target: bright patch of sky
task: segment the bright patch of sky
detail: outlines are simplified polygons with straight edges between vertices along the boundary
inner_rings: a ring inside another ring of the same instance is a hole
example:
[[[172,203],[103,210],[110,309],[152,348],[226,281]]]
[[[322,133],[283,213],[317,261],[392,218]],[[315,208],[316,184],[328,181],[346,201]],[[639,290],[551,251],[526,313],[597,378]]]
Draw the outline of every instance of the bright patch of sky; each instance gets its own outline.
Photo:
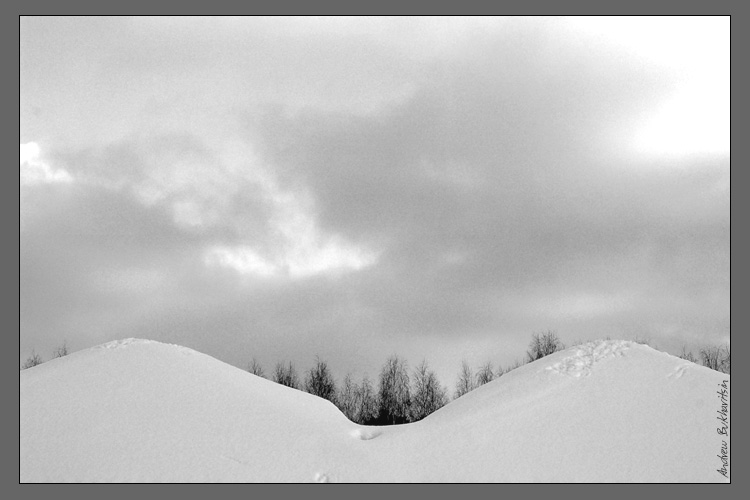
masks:
[[[706,154],[728,154],[730,145],[729,137],[730,119],[730,21],[728,17],[716,17],[710,18],[683,16],[679,17],[645,17],[635,19],[631,17],[571,18],[566,20],[572,28],[592,36],[599,45],[618,47],[647,64],[667,69],[675,82],[672,93],[662,103],[643,115],[635,127],[633,146],[636,151],[647,156],[672,158]]]
[[[207,251],[205,261],[207,265],[217,265],[230,268],[242,274],[270,277],[281,276],[292,278],[302,278],[322,273],[335,273],[360,270],[374,264],[377,260],[377,254],[349,243],[337,235],[326,235],[320,230],[314,216],[314,203],[311,197],[283,191],[267,176],[259,176],[266,197],[272,202],[273,212],[269,222],[272,227],[275,244],[272,251],[263,253],[251,245],[223,245],[215,246]]]
[[[42,158],[40,148],[38,144],[34,142],[28,142],[30,143],[20,144],[20,186],[27,186],[48,183],[67,183],[72,182],[73,178],[68,172],[62,169],[56,169],[51,166]]]

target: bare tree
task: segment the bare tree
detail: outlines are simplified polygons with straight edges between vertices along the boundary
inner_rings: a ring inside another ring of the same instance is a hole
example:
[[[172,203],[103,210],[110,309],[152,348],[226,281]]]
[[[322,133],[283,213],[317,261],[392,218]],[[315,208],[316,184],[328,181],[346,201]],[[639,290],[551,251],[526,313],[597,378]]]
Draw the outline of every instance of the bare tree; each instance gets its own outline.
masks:
[[[722,362],[723,370],[721,370],[725,373],[730,374],[730,346],[729,344],[725,344],[722,354],[723,354],[723,358]]]
[[[21,366],[21,371],[38,365],[43,363],[42,359],[32,348],[32,353]]]
[[[460,397],[474,389],[474,378],[473,373],[467,361],[463,359],[462,363],[462,367],[456,384],[456,389],[454,397],[456,399]]]
[[[344,379],[339,389],[336,399],[336,404],[343,414],[352,422],[357,422],[359,406],[357,401],[358,395],[358,388],[352,379],[351,374],[347,374]]]
[[[476,375],[476,388],[492,381],[495,377],[493,366],[491,361],[489,361],[480,367]]]
[[[682,359],[695,363],[697,363],[697,361],[692,352],[687,350],[687,347],[683,344],[681,354],[678,356]]]
[[[412,392],[410,412],[410,421],[417,421],[424,418],[438,409],[447,404],[447,396],[446,391],[440,384],[435,373],[429,369],[427,362],[424,359],[421,364],[416,368],[413,374],[413,379],[414,383]]]
[[[527,358],[530,363],[564,348],[564,345],[553,331],[548,331],[540,334],[534,333],[527,352]]]
[[[516,359],[514,363],[507,368],[505,369],[504,373],[508,374],[507,373],[518,368],[524,364],[523,360]]]
[[[700,351],[700,358],[703,365],[714,370],[725,373],[730,373],[730,349],[728,344],[723,347],[715,346],[705,346]]]
[[[54,359],[55,358],[59,358],[68,355],[67,341],[64,341],[62,345],[56,348],[56,349],[53,354]]]
[[[290,360],[286,366],[280,362],[276,365],[273,376],[273,381],[282,385],[297,389],[301,388],[295,368]]]
[[[365,374],[361,384],[357,389],[355,401],[357,405],[356,416],[356,422],[362,424],[368,424],[375,423],[378,417],[380,405],[378,397],[368,376]]]
[[[506,369],[505,371],[499,364],[498,368],[495,378],[499,378],[506,373]]]
[[[316,363],[309,371],[306,377],[304,387],[305,391],[309,393],[334,402],[336,398],[336,391],[335,382],[326,362],[316,358]]]
[[[254,357],[246,370],[250,373],[257,376],[265,378],[265,374],[264,370],[259,362]]]
[[[381,371],[380,377],[379,396],[379,420],[384,423],[398,424],[407,422],[409,418],[410,396],[410,383],[408,370],[406,361],[396,355],[392,355],[386,362]]]
[[[721,371],[722,360],[722,356],[721,349],[716,346],[706,346],[701,348],[699,353],[703,366],[710,368],[717,371]]]

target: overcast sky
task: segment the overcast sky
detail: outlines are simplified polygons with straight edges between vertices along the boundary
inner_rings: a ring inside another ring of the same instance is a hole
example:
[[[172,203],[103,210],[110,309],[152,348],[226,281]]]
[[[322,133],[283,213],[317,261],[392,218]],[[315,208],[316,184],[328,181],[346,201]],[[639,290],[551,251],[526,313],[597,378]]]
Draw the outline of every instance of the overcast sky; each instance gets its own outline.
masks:
[[[65,340],[73,351],[129,336],[189,346],[244,369],[254,356],[270,371],[277,360],[291,360],[303,371],[320,355],[340,379],[348,372],[375,377],[388,354],[399,353],[414,366],[425,357],[451,388],[463,358],[476,367],[488,360],[505,365],[522,358],[532,333],[554,329],[565,343],[602,337],[650,339],[658,348],[672,352],[730,340],[729,18],[262,18],[23,18],[20,27],[20,359],[34,350],[46,359]]]

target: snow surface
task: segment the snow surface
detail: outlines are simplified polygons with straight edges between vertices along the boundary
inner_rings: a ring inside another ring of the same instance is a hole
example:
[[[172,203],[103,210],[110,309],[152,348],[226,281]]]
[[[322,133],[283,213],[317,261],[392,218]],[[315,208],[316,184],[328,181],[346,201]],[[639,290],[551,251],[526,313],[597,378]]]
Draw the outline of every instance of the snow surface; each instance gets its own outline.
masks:
[[[719,473],[722,436],[717,434],[718,385],[730,377],[645,346],[625,341],[598,341],[564,350],[519,368],[463,396],[419,422],[397,426],[367,427],[350,422],[334,405],[323,399],[273,383],[190,349],[147,340],[127,339],[80,351],[20,372],[20,482],[595,482],[726,482]]]

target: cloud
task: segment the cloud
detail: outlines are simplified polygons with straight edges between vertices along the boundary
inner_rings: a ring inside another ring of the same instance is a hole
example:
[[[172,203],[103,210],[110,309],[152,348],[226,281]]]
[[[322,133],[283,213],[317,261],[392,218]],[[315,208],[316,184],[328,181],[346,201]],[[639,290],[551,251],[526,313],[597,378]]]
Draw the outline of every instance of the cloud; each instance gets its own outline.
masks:
[[[63,161],[83,179],[104,189],[124,190],[147,207],[160,207],[172,214],[173,223],[182,230],[206,236],[203,262],[207,265],[228,267],[240,273],[297,278],[321,273],[361,269],[374,263],[378,254],[373,250],[352,244],[339,234],[321,231],[317,224],[315,203],[302,188],[282,190],[277,184],[273,170],[261,162],[249,147],[236,144],[223,151],[212,151],[199,139],[191,135],[167,135],[144,138],[134,138],[98,151],[88,151],[64,154]]]
[[[20,182],[21,186],[31,186],[43,183],[69,183],[73,181],[72,177],[68,172],[63,169],[52,167],[41,158],[41,153],[39,145],[33,142],[20,144]]]
[[[269,230],[268,238],[273,242],[264,241],[258,242],[251,239],[248,243],[233,246],[219,245],[209,249],[204,260],[207,264],[229,267],[243,274],[258,274],[264,276],[287,276],[293,278],[299,278],[317,274],[349,270],[359,270],[373,264],[377,258],[376,252],[353,245],[338,234],[324,234],[317,225],[314,201],[303,192],[284,191],[280,189],[272,176],[260,174],[258,180],[270,205]],[[253,246],[273,249],[271,254],[262,255]]]
[[[98,341],[127,331],[129,319],[158,306],[166,297],[173,296],[181,275],[190,269],[191,254],[196,252],[196,238],[176,230],[167,213],[156,208],[146,208],[126,193],[102,190],[90,185],[76,184],[62,191],[55,183],[37,188],[28,194],[28,210],[20,237],[20,317],[24,343],[44,343],[54,339],[69,338],[73,343]]]
[[[584,30],[577,19],[241,19],[126,18],[86,19],[30,19],[22,22],[22,141],[43,144],[43,155],[27,147],[22,229],[21,290],[22,353],[55,334],[80,339],[80,347],[123,336],[144,336],[187,345],[240,365],[255,354],[268,365],[284,357],[303,364],[315,353],[329,358],[336,370],[376,372],[383,358],[393,352],[429,359],[445,375],[465,356],[473,359],[522,353],[532,332],[555,328],[564,339],[649,335],[667,342],[724,338],[728,331],[730,166],[724,148],[725,64],[708,56],[668,57],[681,49],[645,26],[654,51],[606,35],[608,30]],[[699,29],[690,43],[724,53],[723,43],[710,45]],[[645,133],[660,146],[644,153],[637,144]],[[697,67],[710,67],[717,77],[701,80]],[[710,138],[698,121],[718,132]]]
[[[445,335],[535,328],[536,321],[579,328],[593,319],[616,326],[626,314],[636,315],[644,305],[626,297],[650,295],[657,289],[683,304],[690,300],[680,294],[688,276],[703,298],[725,289],[728,272],[728,197],[720,191],[709,193],[704,187],[728,182],[728,163],[723,156],[672,159],[681,168],[671,172],[630,148],[629,110],[654,107],[672,91],[663,74],[632,59],[609,67],[595,48],[585,53],[553,37],[527,45],[509,45],[503,37],[489,49],[460,62],[450,61],[451,70],[406,101],[376,115],[364,117],[316,110],[290,117],[273,110],[247,122],[262,159],[276,167],[283,184],[308,186],[318,205],[321,228],[383,249],[371,281],[358,283],[361,300],[375,310],[382,329],[403,334]],[[571,307],[567,314],[560,315],[561,304]],[[680,271],[667,262],[682,262]]]

